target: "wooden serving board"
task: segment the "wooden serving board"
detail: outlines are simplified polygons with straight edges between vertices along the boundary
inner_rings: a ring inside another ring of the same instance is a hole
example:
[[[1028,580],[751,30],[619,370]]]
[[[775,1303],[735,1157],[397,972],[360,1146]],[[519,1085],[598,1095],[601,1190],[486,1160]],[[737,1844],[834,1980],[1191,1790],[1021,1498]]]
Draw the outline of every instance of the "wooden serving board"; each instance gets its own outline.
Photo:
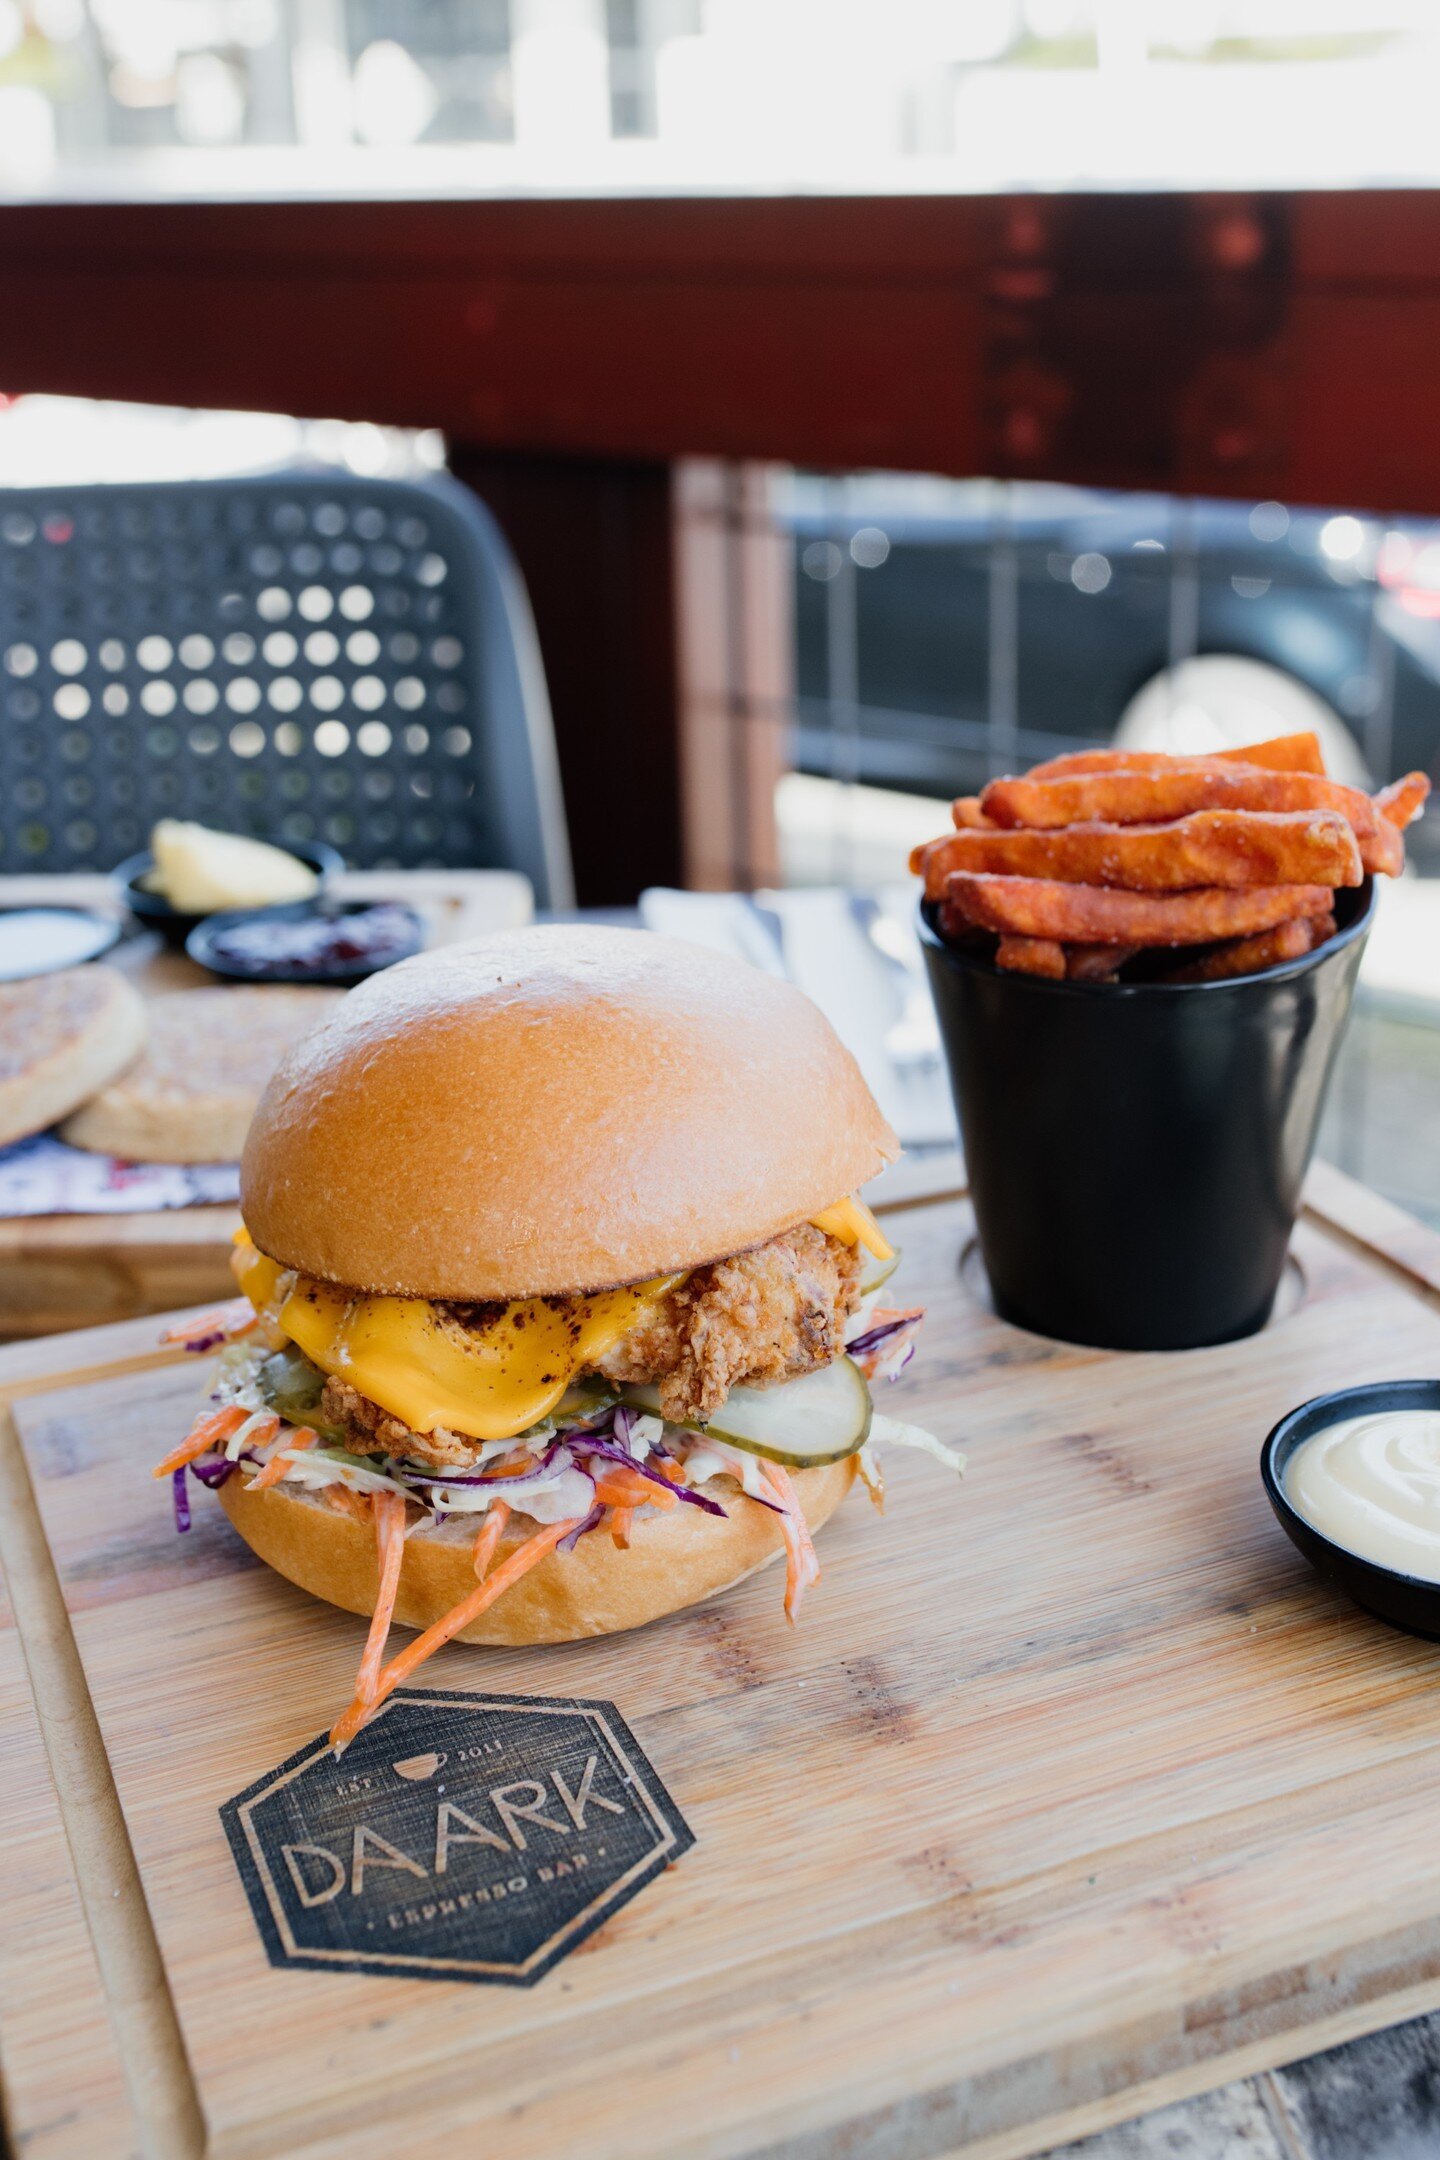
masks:
[[[986,1311],[961,1199],[894,1210],[906,1292],[931,1307],[917,1360],[886,1404],[969,1450],[964,1486],[920,1456],[896,1461],[883,1522],[857,1497],[823,1534],[824,1578],[790,1631],[773,1573],[637,1635],[525,1653],[446,1649],[424,1674],[433,1688],[613,1701],[696,1834],[696,1846],[530,1991],[271,1967],[267,1962],[217,1815],[221,1805],[323,1731],[350,1689],[362,1628],[254,1565],[201,1495],[191,1535],[179,1540],[147,1465],[185,1426],[197,1374],[157,1363],[148,1322],[0,1354],[0,1388],[30,1387],[11,1407],[0,1539],[47,1726],[92,1733],[92,1749],[50,1747],[105,1976],[87,2006],[111,2005],[141,2144],[152,2153],[360,2160],[476,2152],[564,2160],[928,2160],[962,2151],[1001,2160],[1440,2003],[1440,1880],[1432,1862],[1440,1750],[1440,1650],[1371,1622],[1310,1574],[1273,1522],[1258,1482],[1257,1451],[1271,1422],[1306,1395],[1351,1381],[1440,1371],[1440,1240],[1330,1172],[1319,1173],[1297,1239],[1289,1315],[1249,1343],[1166,1358],[1086,1351],[1020,1333]],[[14,1989],[54,1993],[61,1953],[47,1937],[0,1964],[0,2053],[21,2141],[46,2081],[17,2081]],[[62,1592],[73,1635],[45,1649],[47,1585]],[[14,1890],[17,1859],[0,1839],[0,1898]],[[88,2011],[73,1989],[71,2061]]]
[[[0,1732],[0,1770],[5,1792],[5,1920],[0,1936],[0,2036],[4,2045],[5,2117],[12,2135],[11,2149],[31,2160],[92,2160],[100,2149],[126,2160],[139,2149],[116,2044],[109,2022],[35,1715],[26,1702],[21,1652],[13,1630],[0,1631],[0,1698],[7,1706]],[[108,2125],[108,2143],[97,2144],[96,2123]]]

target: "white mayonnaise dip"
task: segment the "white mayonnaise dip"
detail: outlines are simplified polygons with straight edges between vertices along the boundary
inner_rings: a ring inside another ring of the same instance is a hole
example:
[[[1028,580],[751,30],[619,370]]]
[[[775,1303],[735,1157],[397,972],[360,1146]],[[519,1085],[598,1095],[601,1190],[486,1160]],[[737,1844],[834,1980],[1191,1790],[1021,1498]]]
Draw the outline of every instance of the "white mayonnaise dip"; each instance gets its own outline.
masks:
[[[1440,1582],[1440,1409],[1371,1411],[1345,1420],[1309,1436],[1291,1456],[1282,1482],[1291,1505],[1315,1529],[1357,1556],[1428,1581]]]

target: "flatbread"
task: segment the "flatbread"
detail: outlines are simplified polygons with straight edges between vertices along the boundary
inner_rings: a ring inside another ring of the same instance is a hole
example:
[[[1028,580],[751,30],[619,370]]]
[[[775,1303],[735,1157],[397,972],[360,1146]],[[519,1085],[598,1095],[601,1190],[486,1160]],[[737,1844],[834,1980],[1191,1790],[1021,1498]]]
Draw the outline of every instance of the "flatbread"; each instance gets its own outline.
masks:
[[[143,1001],[126,977],[114,968],[92,963],[0,985],[0,1146],[48,1128],[123,1073],[141,1051],[147,1029]]]
[[[143,1056],[112,1085],[106,1087],[63,1125],[61,1137],[76,1146],[135,1162],[202,1163],[238,1161],[247,1129],[262,1090],[286,1048],[320,1022],[345,993],[316,987],[249,986],[201,989],[164,994],[147,1002],[148,1038]]]

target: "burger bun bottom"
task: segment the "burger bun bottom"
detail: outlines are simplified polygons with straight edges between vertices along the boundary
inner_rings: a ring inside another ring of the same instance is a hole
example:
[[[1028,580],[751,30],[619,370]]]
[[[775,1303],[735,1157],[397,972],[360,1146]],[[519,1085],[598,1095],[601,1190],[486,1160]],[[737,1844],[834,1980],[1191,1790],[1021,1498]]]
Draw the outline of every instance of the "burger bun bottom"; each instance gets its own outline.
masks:
[[[636,1511],[627,1549],[618,1548],[604,1526],[584,1536],[569,1553],[550,1552],[458,1636],[463,1641],[506,1647],[575,1640],[634,1628],[723,1592],[784,1552],[778,1514],[745,1498],[729,1480],[716,1480],[702,1490],[728,1510],[724,1520],[692,1507]],[[303,1590],[357,1615],[372,1615],[378,1590],[376,1539],[368,1523],[330,1506],[317,1491],[280,1485],[256,1492],[237,1474],[219,1487],[219,1498],[234,1527],[260,1559]],[[453,1516],[439,1527],[418,1528],[407,1538],[393,1618],[405,1627],[423,1630],[449,1611],[476,1586],[472,1558],[476,1526]],[[812,1533],[838,1508],[857,1473],[855,1458],[790,1473]],[[534,1532],[535,1524],[521,1516],[508,1523],[492,1564],[497,1564]]]

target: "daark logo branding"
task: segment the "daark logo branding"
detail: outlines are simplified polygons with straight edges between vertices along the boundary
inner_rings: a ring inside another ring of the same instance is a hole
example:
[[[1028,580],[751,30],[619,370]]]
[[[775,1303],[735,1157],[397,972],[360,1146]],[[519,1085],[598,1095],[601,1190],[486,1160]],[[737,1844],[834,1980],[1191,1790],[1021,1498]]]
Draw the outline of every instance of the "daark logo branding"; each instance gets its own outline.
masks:
[[[530,1986],[695,1840],[614,1706],[605,1702],[398,1691],[338,1760],[323,1735],[221,1808],[222,1821],[272,1964]]]

